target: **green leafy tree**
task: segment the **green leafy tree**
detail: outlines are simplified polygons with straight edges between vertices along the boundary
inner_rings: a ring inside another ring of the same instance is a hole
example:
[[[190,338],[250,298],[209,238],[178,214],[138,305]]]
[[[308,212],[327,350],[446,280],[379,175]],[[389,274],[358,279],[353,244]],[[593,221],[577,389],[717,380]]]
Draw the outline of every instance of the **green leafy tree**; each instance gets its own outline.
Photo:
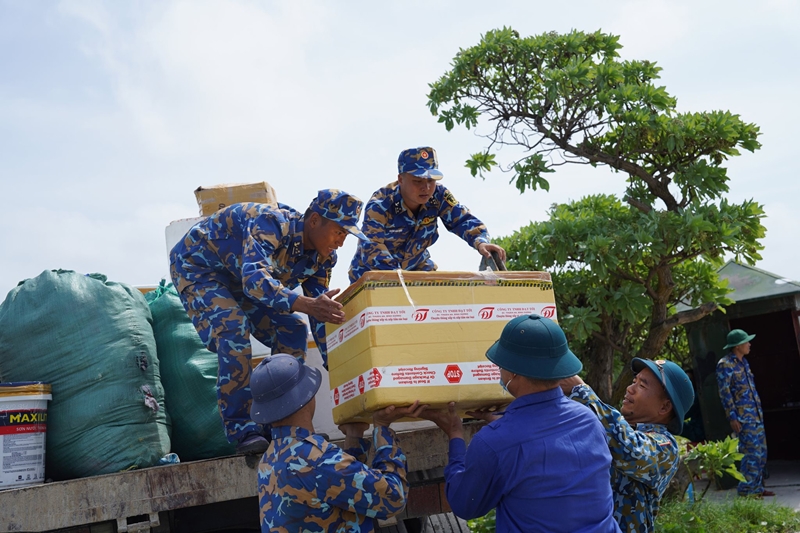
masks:
[[[489,31],[476,46],[460,50],[447,73],[430,86],[428,107],[449,130],[459,125],[474,129],[480,122],[490,124],[488,148],[466,161],[473,175],[482,175],[498,165],[495,151],[508,145],[521,156],[503,167],[519,191],[550,188],[545,176],[566,163],[601,165],[628,176],[623,199],[601,194],[551,208],[547,222],[533,223],[503,241],[509,249],[511,268],[553,270],[564,323],[571,338],[584,343],[588,380],[607,399],[618,400],[630,376],[623,372],[615,387],[610,383],[615,355],[657,358],[676,326],[699,319],[727,303],[727,289],[714,273],[726,253],[751,264],[760,259],[761,239],[764,235],[762,206],[751,200],[733,205],[722,196],[729,190],[725,161],[742,150],[758,150],[758,127],[729,112],[677,113],[675,99],[654,83],[661,69],[650,61],[621,61],[619,37],[598,32],[550,33],[523,38],[511,28]],[[690,304],[695,309],[676,312],[678,302]]]

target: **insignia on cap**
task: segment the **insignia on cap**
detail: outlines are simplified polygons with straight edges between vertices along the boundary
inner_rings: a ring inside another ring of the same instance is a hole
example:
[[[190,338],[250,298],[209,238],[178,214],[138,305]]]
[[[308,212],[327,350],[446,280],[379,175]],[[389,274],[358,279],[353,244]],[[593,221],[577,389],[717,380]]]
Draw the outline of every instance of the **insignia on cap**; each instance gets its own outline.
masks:
[[[422,150],[420,153],[421,158],[426,159],[430,158],[429,157],[429,155],[427,151],[426,150]]]

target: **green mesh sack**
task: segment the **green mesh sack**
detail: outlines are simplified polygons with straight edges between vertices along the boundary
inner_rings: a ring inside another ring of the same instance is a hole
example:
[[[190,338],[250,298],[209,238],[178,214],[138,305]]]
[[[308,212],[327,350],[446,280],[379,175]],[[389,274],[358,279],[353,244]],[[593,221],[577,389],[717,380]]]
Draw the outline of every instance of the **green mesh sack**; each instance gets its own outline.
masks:
[[[155,465],[170,449],[167,419],[149,307],[140,291],[120,283],[108,282],[105,276],[98,274],[84,275],[71,271],[44,271],[36,278],[26,280],[10,291],[0,307],[0,378],[6,382],[40,381],[52,384],[52,398],[48,406],[46,449],[46,476],[58,480],[90,476]]]
[[[165,390],[167,408],[172,422],[172,450],[183,460],[193,460],[235,454],[235,445],[227,441],[218,409],[216,386],[218,367],[218,356],[206,348],[202,342],[172,284],[166,285],[163,280],[158,288],[146,294],[153,317],[153,326],[161,369],[162,382]]]

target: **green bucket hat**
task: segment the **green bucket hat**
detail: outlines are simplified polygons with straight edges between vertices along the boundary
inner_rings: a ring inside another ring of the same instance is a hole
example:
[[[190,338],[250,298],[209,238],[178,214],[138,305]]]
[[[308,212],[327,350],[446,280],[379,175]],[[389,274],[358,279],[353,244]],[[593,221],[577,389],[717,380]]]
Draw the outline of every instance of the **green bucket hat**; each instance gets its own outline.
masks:
[[[748,335],[744,330],[738,329],[734,329],[727,334],[727,344],[723,348],[723,350],[727,350],[750,341],[757,335]]]
[[[674,434],[678,434],[682,432],[685,415],[694,402],[694,390],[691,382],[687,375],[680,366],[671,361],[634,358],[631,363],[632,370],[637,373],[647,368],[661,381],[673,406],[674,417],[667,425],[667,429]]]
[[[539,315],[534,314],[515,317],[504,328],[499,339],[486,351],[486,357],[501,368],[516,374],[542,380],[556,380],[576,375],[582,370],[582,363],[569,349],[565,335],[557,323]]]

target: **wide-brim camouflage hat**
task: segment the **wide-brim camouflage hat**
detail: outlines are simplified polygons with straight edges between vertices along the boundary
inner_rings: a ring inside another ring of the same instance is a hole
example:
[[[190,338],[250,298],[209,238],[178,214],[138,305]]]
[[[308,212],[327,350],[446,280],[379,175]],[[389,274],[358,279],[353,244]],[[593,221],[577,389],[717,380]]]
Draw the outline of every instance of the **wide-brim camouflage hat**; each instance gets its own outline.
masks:
[[[398,174],[402,174],[407,173],[417,177],[438,180],[442,179],[443,175],[438,169],[438,161],[436,153],[434,149],[430,147],[419,147],[404,150],[400,154],[398,160]]]
[[[250,410],[251,419],[256,422],[264,424],[269,424],[285,418],[296,412],[309,403],[321,386],[321,372],[317,369],[306,365],[302,361],[289,354],[276,354],[267,357],[254,369],[251,376],[250,385],[253,400]]]
[[[311,203],[309,207],[312,211],[317,213],[326,219],[336,222],[346,231],[364,241],[369,242],[369,238],[359,229],[358,224],[363,203],[358,197],[336,189],[325,189],[319,191],[317,196]]]

